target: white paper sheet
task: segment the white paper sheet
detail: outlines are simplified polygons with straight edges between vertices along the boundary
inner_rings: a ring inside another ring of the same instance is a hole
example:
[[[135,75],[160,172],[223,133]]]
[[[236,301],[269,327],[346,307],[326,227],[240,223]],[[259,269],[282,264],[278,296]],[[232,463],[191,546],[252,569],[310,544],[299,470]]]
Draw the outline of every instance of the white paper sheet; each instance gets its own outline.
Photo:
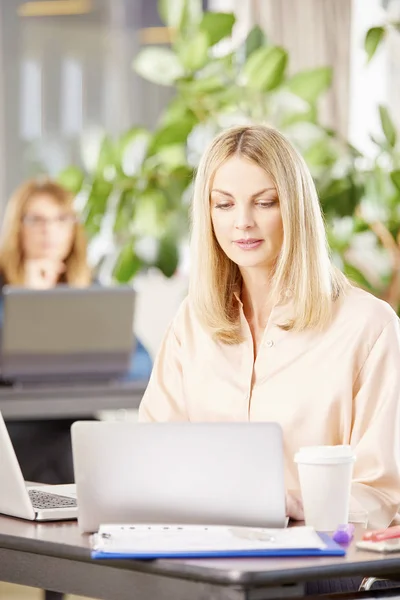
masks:
[[[149,553],[209,551],[232,551],[274,549],[324,549],[326,545],[312,527],[296,527],[284,529],[273,529],[238,527],[159,525],[108,525],[100,525],[99,532],[92,537],[92,546],[94,550],[110,553]]]

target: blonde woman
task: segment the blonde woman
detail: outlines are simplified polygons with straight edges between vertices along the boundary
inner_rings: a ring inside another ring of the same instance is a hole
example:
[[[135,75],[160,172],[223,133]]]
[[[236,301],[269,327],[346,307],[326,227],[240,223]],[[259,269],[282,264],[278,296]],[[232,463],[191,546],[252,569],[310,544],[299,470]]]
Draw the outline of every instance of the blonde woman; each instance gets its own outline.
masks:
[[[172,323],[159,350],[148,387],[140,407],[140,420],[145,421],[189,420],[194,421],[278,421],[284,430],[285,460],[288,516],[302,519],[302,508],[298,498],[299,481],[292,456],[303,445],[351,444],[357,456],[352,493],[352,520],[365,522],[369,526],[388,526],[395,517],[400,500],[400,341],[398,317],[388,304],[353,286],[331,263],[320,206],[314,184],[304,161],[284,136],[271,127],[237,127],[224,132],[211,143],[200,163],[195,183],[192,213],[192,260],[189,293]]]
[[[6,284],[24,286],[37,289],[48,289],[62,283],[73,286],[83,287],[92,284],[92,274],[87,262],[85,233],[74,208],[74,196],[56,182],[45,178],[29,180],[18,188],[7,205],[2,226],[0,242],[0,286]],[[58,420],[28,421],[20,422],[12,421],[7,424],[25,479],[50,483],[67,483],[73,480],[70,434],[71,420]],[[133,367],[128,377],[134,379],[148,379],[151,369],[151,359],[139,340],[133,358]]]
[[[84,231],[74,211],[74,196],[57,183],[47,179],[29,180],[18,188],[7,205],[4,218],[0,243],[0,269],[5,283],[36,288],[50,288],[59,283],[80,286],[90,285],[92,278],[86,257],[86,241]]]

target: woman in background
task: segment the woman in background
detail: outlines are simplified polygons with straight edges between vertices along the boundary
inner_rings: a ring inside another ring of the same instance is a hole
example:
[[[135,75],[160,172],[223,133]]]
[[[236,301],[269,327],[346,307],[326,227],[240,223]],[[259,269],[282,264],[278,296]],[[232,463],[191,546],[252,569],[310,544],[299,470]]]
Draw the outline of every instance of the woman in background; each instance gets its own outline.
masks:
[[[0,246],[0,287],[6,284],[22,286],[34,289],[49,289],[61,284],[79,287],[89,286],[92,282],[92,274],[87,262],[87,246],[84,230],[74,209],[74,196],[58,184],[48,179],[27,181],[17,189],[7,205],[2,226]],[[70,437],[70,428],[73,421],[68,419],[31,421],[8,421],[7,426],[25,479],[53,484],[70,483],[73,479],[72,457]],[[134,368],[129,374],[131,379],[148,379],[151,369],[151,358],[138,340],[133,362]]]

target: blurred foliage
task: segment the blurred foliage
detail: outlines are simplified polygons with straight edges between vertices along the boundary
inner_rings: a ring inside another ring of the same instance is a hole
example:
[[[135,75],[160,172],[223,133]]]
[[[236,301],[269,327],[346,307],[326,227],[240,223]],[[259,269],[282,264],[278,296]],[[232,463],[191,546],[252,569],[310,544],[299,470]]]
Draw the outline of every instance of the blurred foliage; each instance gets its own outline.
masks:
[[[270,42],[257,25],[238,47],[232,47],[231,36],[236,17],[229,13],[202,12],[201,0],[159,0],[160,15],[171,32],[171,46],[145,47],[134,60],[133,67],[142,77],[156,84],[174,87],[175,95],[163,112],[153,132],[136,126],[117,139],[104,136],[95,166],[86,172],[71,166],[60,175],[61,182],[84,198],[84,220],[89,235],[93,240],[108,228],[115,250],[113,276],[120,282],[130,281],[138,271],[150,266],[158,266],[166,276],[173,276],[179,261],[179,244],[188,234],[187,214],[194,170],[207,143],[220,130],[230,125],[263,121],[273,125],[285,133],[305,157],[316,182],[326,219],[329,240],[335,260],[356,283],[389,300],[398,310],[400,302],[397,275],[400,271],[399,231],[400,223],[400,158],[397,132],[387,108],[380,106],[381,134],[373,140],[378,151],[372,161],[320,122],[318,115],[319,99],[330,87],[333,75],[331,67],[327,66],[290,74],[288,69],[289,57],[285,49]],[[385,26],[369,29],[365,41],[366,56],[369,61],[388,32]],[[371,274],[371,260],[365,254],[365,247],[379,257],[382,268]]]

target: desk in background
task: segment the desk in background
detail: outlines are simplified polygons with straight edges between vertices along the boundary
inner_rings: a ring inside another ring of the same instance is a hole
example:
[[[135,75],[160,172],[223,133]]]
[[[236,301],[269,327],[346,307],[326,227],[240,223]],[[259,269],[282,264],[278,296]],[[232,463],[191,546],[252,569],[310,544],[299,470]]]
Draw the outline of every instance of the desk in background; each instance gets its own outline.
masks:
[[[76,418],[86,417],[104,410],[137,409],[147,385],[147,381],[112,382],[93,384],[61,385],[21,385],[13,387],[0,387],[0,411],[6,420],[20,420]]]
[[[161,600],[205,600],[263,600],[276,598],[302,596],[306,582],[318,579],[351,576],[400,576],[400,554],[386,556],[350,548],[347,557],[263,559],[226,559],[127,561],[91,561],[88,536],[79,533],[76,522],[52,523],[37,524],[7,517],[0,516],[0,580],[7,582],[108,600],[147,600],[152,597]]]

